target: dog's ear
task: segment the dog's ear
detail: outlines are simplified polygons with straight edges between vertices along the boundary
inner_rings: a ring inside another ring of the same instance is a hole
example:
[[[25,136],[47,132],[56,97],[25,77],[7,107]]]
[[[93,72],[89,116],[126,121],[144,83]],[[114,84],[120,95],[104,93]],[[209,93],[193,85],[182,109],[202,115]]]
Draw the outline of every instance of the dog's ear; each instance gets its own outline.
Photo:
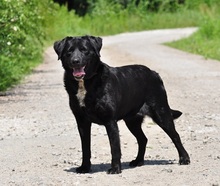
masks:
[[[100,56],[100,51],[102,47],[102,38],[98,37],[90,36],[86,36],[95,50],[97,55],[100,57],[101,55]]]
[[[70,37],[67,37],[59,41],[56,41],[53,46],[55,51],[56,52],[58,56],[58,60],[61,59],[65,46],[66,42]]]

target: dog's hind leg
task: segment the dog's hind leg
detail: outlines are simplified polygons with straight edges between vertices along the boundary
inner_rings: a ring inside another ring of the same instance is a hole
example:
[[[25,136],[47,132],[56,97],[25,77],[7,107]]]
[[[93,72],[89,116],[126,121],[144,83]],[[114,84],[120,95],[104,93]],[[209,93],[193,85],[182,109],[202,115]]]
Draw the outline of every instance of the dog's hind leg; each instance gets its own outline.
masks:
[[[127,118],[125,119],[124,120],[126,124],[126,125],[132,134],[136,137],[138,144],[138,153],[136,159],[130,162],[129,166],[133,167],[138,166],[142,166],[144,163],[144,156],[145,154],[147,141],[148,141],[145,135],[142,130],[141,126],[143,121],[143,117],[141,116],[135,115],[137,116],[132,117],[128,119]]]
[[[174,125],[173,118],[171,111],[168,105],[166,106],[162,106],[156,105],[158,106],[154,106],[154,107],[152,110],[151,116],[154,121],[164,130],[171,139],[173,142],[179,154],[179,164],[182,165],[186,165],[190,163],[190,159],[188,154],[184,147],[183,146],[180,138],[179,135],[176,130]]]

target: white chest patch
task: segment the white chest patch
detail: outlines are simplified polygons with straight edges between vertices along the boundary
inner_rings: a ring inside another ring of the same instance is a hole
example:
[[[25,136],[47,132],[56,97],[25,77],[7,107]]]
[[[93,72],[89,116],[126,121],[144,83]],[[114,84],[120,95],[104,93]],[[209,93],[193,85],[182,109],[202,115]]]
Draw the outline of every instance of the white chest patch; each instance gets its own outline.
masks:
[[[86,90],[84,85],[84,81],[82,80],[80,80],[78,85],[79,85],[78,91],[76,96],[77,96],[79,103],[81,107],[84,106],[85,106],[85,102],[84,101],[86,93]]]

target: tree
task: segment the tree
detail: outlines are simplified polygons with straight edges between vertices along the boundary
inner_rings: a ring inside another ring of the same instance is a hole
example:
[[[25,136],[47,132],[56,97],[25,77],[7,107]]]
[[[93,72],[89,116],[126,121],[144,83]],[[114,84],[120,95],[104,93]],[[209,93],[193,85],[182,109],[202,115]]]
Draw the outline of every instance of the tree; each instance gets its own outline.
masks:
[[[54,2],[56,2],[60,4],[60,6],[65,5],[67,6],[68,10],[69,11],[74,10],[76,13],[77,14],[81,16],[84,16],[87,12],[89,6],[89,2],[88,4],[87,0],[54,0]]]

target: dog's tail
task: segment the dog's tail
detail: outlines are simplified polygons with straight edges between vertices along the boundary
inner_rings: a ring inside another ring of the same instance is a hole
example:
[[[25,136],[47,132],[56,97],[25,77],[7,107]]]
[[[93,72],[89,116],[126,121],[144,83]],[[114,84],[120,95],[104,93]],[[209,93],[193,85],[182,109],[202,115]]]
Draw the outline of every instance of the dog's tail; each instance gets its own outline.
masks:
[[[179,118],[182,114],[183,113],[177,110],[172,110],[171,108],[171,113],[173,117],[173,119],[175,119]]]

